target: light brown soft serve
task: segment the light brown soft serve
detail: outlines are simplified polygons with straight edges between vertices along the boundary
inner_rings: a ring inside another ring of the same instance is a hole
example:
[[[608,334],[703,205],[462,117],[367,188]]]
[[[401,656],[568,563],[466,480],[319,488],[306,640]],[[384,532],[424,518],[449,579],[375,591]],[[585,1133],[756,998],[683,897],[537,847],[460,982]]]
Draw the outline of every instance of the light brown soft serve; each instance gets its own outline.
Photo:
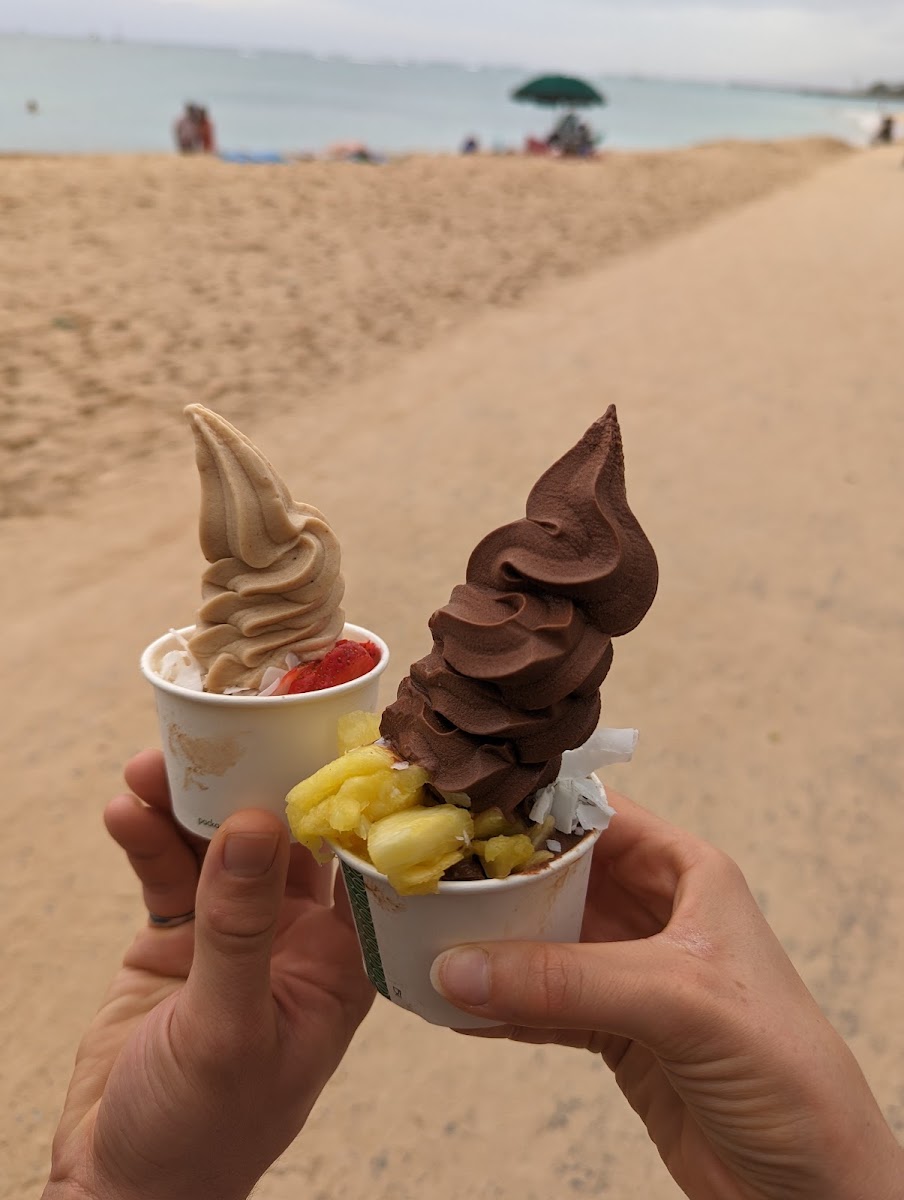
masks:
[[[344,613],[340,606],[344,590],[338,540],[319,509],[293,500],[281,478],[253,443],[219,415],[196,403],[185,408],[193,430],[201,484],[200,545],[210,565],[203,575],[202,598],[196,629],[188,644],[205,672],[205,691],[216,693],[235,688],[257,690],[267,666],[285,668],[288,653],[303,662],[318,659],[330,650],[343,631]]]

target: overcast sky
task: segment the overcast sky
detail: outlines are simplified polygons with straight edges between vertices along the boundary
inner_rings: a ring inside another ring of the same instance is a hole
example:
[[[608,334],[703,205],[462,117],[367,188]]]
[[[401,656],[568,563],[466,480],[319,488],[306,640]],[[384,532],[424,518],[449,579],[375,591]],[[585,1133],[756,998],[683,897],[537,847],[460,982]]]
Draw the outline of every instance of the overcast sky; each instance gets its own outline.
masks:
[[[130,39],[299,49],[364,57],[391,57],[513,64],[573,70],[848,84],[881,78],[904,79],[904,0],[581,0],[24,0],[0,0],[0,30],[76,35],[97,34]]]

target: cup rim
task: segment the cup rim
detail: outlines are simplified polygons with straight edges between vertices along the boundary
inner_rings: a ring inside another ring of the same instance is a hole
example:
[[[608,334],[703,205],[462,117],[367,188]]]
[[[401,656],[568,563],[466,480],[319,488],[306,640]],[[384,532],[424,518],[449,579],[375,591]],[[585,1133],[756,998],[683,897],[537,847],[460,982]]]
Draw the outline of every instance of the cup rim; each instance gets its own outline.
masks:
[[[558,873],[592,850],[604,830],[595,829],[586,832],[584,836],[574,847],[558,856],[540,869],[526,874],[513,874],[504,879],[465,880],[439,882],[437,893],[431,893],[401,896],[404,901],[454,895],[485,894],[492,891],[511,890],[520,887],[527,887]],[[385,887],[395,892],[386,876],[378,871],[373,865],[340,846],[328,841],[328,845],[339,860],[368,878],[379,882]]]
[[[142,674],[156,689],[203,704],[226,705],[233,707],[317,703],[329,698],[360,689],[380,676],[389,664],[390,653],[387,643],[377,634],[362,626],[346,621],[342,633],[356,641],[373,641],[380,651],[380,660],[368,673],[350,681],[312,692],[280,696],[239,696],[215,694],[184,687],[162,678],[152,666],[154,657],[166,643],[172,640],[175,632],[184,636],[194,631],[195,625],[169,630],[149,644],[142,652],[139,663]]]

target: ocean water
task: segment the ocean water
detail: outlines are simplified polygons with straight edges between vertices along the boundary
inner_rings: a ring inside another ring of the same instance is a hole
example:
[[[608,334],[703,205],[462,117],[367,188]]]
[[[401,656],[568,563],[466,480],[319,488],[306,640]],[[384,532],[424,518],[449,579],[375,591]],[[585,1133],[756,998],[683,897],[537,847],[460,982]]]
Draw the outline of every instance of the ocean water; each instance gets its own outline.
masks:
[[[364,63],[291,52],[256,52],[0,35],[0,152],[157,151],[171,149],[171,126],[185,99],[209,106],[222,148],[238,151],[316,151],[335,141],[360,140],[379,151],[455,151],[466,134],[476,134],[485,148],[518,147],[527,134],[543,135],[552,125],[551,111],[509,101],[509,92],[532,73],[521,69],[468,67],[445,64]],[[588,118],[610,146],[624,148],[665,148],[724,138],[766,139],[824,134],[861,144],[877,123],[875,106],[866,102],[804,96],[729,86],[590,77],[609,96],[607,108],[589,110]],[[37,115],[25,111],[29,99],[39,104]]]

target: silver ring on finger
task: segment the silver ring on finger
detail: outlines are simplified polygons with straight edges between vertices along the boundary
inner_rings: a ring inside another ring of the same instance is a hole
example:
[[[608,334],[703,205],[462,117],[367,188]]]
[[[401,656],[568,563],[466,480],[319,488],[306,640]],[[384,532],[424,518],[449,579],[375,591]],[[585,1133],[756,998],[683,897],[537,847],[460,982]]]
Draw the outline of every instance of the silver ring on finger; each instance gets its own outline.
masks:
[[[150,927],[158,929],[171,929],[194,920],[196,911],[192,910],[191,911],[180,915],[169,917],[160,916],[151,912],[148,913]]]

